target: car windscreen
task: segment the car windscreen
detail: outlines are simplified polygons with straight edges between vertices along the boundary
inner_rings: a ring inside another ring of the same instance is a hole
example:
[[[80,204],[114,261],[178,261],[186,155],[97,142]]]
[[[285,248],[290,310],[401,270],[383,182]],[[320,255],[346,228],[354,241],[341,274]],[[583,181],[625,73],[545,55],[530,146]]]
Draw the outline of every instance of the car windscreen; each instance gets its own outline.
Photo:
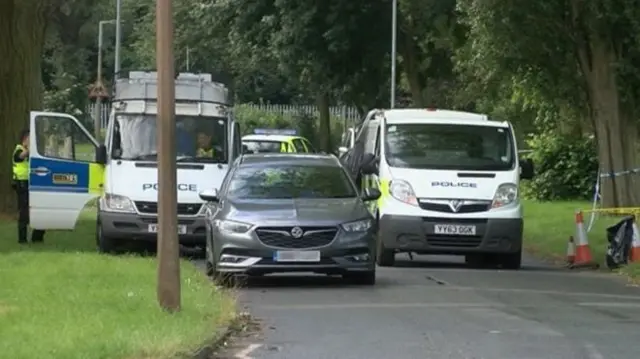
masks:
[[[476,125],[432,124],[387,124],[385,131],[385,156],[388,164],[393,167],[446,170],[493,171],[506,171],[514,168],[515,158],[514,148],[509,128]]]
[[[275,141],[243,140],[242,144],[246,146],[245,153],[277,153],[281,152],[281,142]]]
[[[276,167],[270,166],[258,166],[254,165],[237,168],[230,181],[227,194],[228,198],[247,199],[285,199],[308,198],[353,198],[358,196],[356,189],[343,169],[337,166],[306,164],[283,164]]]

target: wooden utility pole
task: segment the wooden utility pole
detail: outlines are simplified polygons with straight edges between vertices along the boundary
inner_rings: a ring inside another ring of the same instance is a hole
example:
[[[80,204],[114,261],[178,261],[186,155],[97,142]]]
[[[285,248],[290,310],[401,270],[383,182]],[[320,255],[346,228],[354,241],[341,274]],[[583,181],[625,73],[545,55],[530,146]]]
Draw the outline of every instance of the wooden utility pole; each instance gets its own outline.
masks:
[[[177,220],[176,149],[175,128],[175,76],[173,46],[174,35],[172,0],[156,0],[157,43],[156,48],[158,83],[158,110],[157,119],[158,139],[158,226],[158,275],[157,294],[159,303],[162,308],[171,312],[179,311],[181,307],[180,268]]]

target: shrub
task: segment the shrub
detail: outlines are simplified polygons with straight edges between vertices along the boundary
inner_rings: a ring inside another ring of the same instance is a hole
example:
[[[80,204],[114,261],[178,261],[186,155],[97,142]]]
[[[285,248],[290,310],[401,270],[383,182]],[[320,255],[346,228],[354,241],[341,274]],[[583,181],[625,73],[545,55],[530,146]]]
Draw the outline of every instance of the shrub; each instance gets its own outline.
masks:
[[[592,199],[598,168],[598,162],[595,141],[593,137],[576,137],[564,136],[556,131],[545,131],[540,134],[532,135],[527,139],[527,143],[532,152],[527,156],[533,160],[536,174],[533,180],[523,184],[523,196],[528,198],[542,201],[584,199]]]

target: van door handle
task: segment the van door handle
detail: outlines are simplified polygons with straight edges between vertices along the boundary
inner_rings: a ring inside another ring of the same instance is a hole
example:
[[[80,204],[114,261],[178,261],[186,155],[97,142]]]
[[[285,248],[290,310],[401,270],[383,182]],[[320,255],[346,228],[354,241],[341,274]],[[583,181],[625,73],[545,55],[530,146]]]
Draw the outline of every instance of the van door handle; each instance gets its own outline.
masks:
[[[36,175],[41,176],[45,176],[50,173],[49,169],[45,167],[38,167],[34,169],[33,170],[33,171]]]

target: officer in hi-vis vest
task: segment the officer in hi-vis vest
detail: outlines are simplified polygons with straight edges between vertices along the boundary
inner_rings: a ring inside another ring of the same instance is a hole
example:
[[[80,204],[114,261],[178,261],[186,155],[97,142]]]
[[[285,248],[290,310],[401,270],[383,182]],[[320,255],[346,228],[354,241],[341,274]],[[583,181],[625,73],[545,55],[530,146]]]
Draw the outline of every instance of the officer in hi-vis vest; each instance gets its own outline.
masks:
[[[207,134],[203,132],[199,132],[197,136],[197,143],[198,149],[197,147],[196,157],[203,158],[213,158],[215,154],[215,151],[212,144],[212,137]]]
[[[29,220],[29,192],[28,185],[30,169],[29,164],[29,130],[23,130],[20,136],[20,142],[14,149],[12,162],[13,166],[13,187],[16,192],[19,212],[18,225],[18,239],[19,243],[27,243],[27,236]],[[43,242],[44,236],[44,231],[40,230],[33,230],[31,241],[35,243],[39,242]]]

